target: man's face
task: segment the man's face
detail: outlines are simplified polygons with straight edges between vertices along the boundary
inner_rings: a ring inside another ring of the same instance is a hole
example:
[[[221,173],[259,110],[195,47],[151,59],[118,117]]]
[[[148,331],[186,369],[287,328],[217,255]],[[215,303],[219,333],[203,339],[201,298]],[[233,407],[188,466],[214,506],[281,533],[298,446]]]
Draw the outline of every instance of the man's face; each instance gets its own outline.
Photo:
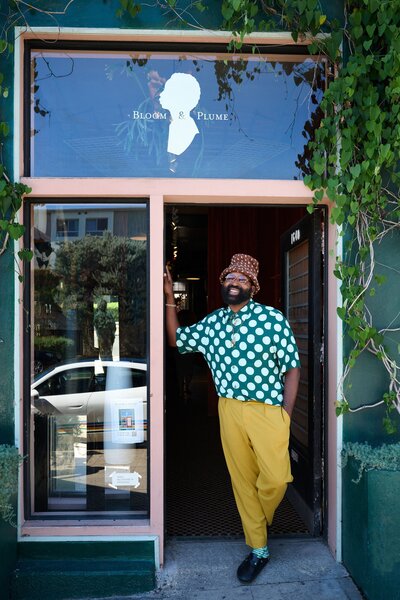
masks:
[[[250,299],[253,287],[249,279],[243,274],[234,272],[227,275],[221,287],[221,291],[223,302],[229,305],[237,305],[245,303]]]

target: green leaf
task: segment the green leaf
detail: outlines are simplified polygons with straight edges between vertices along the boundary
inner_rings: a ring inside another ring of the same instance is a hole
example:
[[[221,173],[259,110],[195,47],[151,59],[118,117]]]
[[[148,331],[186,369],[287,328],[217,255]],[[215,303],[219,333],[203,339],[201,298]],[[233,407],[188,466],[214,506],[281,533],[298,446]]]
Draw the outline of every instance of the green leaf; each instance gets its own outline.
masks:
[[[315,41],[308,46],[308,50],[311,55],[317,54],[319,49],[318,50],[318,45]]]
[[[396,433],[397,431],[397,426],[395,422],[388,416],[382,419],[383,426],[387,434],[392,435]]]
[[[250,15],[251,17],[255,17],[258,13],[258,6],[256,4],[252,4],[250,8]]]
[[[342,42],[342,34],[340,31],[334,33],[327,39],[326,44],[326,50],[328,54],[332,61],[335,61],[339,54],[340,46]]]
[[[350,409],[348,402],[345,400],[341,400],[343,401],[337,401],[336,404],[336,416],[339,416],[348,413]]]
[[[368,158],[372,159],[372,158],[374,155],[375,151],[375,147],[373,146],[367,146],[366,149],[366,153],[368,157]]]
[[[33,257],[33,253],[31,250],[27,249],[23,249],[18,251],[18,255],[21,260],[30,261],[31,261]]]
[[[383,160],[385,160],[390,150],[390,144],[385,144],[380,147],[380,154]]]
[[[378,285],[380,285],[384,284],[387,280],[387,276],[385,275],[380,275],[378,274],[374,276],[374,278]]]
[[[368,25],[366,26],[366,30],[371,39],[374,33],[376,28],[376,24],[374,23],[370,25]]]
[[[369,0],[369,8],[372,14],[373,13],[375,12],[380,8],[381,4],[380,0]]]
[[[315,201],[319,202],[323,200],[324,194],[324,190],[322,189],[315,191],[314,197]]]
[[[322,175],[325,171],[325,163],[322,159],[318,159],[314,161],[313,162],[312,167],[318,175]]]
[[[24,234],[25,228],[23,225],[17,223],[13,223],[9,225],[8,229],[10,236],[13,240],[16,240],[20,238]]]
[[[339,223],[339,222],[341,219],[342,212],[340,208],[336,206],[335,205],[332,209],[331,214],[331,218],[334,223]]]
[[[225,3],[223,3],[221,10],[222,15],[226,21],[229,21],[232,17],[234,13],[234,12],[233,8]]]
[[[7,217],[12,203],[12,197],[9,195],[5,195],[1,198],[0,202],[1,212],[3,216]]]
[[[2,134],[4,137],[8,136],[10,129],[8,123],[3,121],[3,122],[0,123],[0,130]]]

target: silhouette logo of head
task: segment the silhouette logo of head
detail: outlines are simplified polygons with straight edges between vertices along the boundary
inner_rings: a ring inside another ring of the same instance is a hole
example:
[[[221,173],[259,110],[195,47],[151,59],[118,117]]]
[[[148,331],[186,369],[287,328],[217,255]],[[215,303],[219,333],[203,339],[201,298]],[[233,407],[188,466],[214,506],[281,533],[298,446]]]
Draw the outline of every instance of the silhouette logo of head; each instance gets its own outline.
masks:
[[[166,82],[164,88],[159,97],[160,103],[162,107],[170,112],[171,118],[168,141],[167,151],[173,154],[178,155],[182,154],[191,144],[195,136],[199,131],[196,124],[190,115],[190,111],[197,106],[201,93],[199,82],[192,75],[183,73],[174,73]]]

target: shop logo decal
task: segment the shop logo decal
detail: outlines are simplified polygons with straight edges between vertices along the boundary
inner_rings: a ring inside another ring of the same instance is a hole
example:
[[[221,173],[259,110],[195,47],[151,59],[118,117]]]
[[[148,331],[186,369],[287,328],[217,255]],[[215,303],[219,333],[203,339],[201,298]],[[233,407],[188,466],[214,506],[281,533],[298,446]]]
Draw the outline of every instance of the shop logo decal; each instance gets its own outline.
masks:
[[[165,83],[164,88],[158,98],[161,107],[170,113],[157,110],[145,112],[138,110],[133,110],[131,116],[132,120],[149,121],[169,121],[169,128],[167,148],[168,153],[179,156],[191,145],[195,137],[200,132],[195,121],[229,121],[229,115],[225,113],[212,113],[202,110],[194,111],[200,100],[201,90],[199,83],[195,77],[186,73],[174,73]]]
[[[199,131],[195,122],[189,112],[196,107],[200,99],[201,92],[199,83],[192,75],[183,73],[174,73],[166,82],[163,90],[159,97],[159,100],[162,107],[170,112],[171,118],[169,131],[167,151],[176,155],[180,155],[188,148]]]

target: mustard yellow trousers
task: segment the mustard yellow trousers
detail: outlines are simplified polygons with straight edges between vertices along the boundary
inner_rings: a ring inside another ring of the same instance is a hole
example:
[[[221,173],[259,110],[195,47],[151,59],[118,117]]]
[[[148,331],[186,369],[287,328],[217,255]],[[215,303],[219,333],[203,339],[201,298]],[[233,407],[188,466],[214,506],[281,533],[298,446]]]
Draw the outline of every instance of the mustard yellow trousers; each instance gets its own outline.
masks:
[[[219,398],[219,410],[221,439],[224,453],[232,484],[234,495],[244,531],[246,543],[253,548],[259,548],[267,545],[267,526],[272,523],[274,513],[285,493],[288,483],[292,481],[288,448],[290,424],[290,416],[280,407],[253,401],[243,401],[226,398]]]

